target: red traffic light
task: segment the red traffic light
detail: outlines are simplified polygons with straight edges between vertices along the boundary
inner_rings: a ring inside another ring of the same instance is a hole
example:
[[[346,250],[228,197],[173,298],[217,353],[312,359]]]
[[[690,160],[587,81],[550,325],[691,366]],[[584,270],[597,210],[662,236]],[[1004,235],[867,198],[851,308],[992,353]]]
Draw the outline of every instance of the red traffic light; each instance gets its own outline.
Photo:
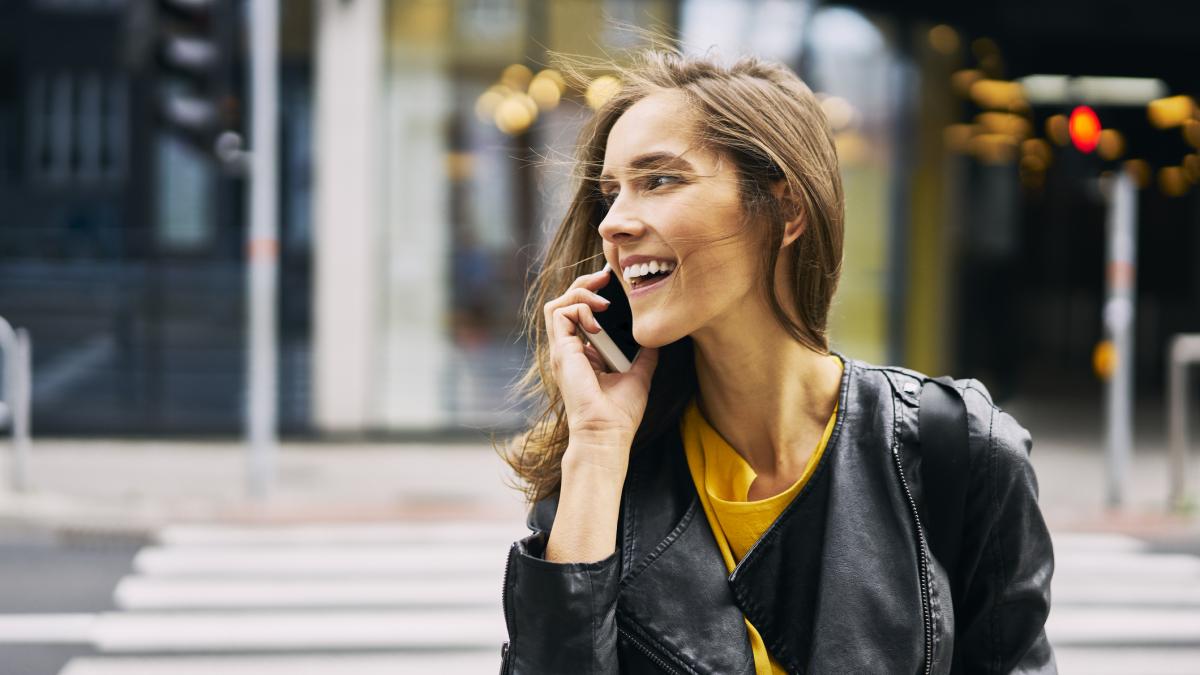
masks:
[[[1089,106],[1078,106],[1072,112],[1069,119],[1069,135],[1074,146],[1081,152],[1090,153],[1096,148],[1101,134],[1101,124],[1095,112]]]

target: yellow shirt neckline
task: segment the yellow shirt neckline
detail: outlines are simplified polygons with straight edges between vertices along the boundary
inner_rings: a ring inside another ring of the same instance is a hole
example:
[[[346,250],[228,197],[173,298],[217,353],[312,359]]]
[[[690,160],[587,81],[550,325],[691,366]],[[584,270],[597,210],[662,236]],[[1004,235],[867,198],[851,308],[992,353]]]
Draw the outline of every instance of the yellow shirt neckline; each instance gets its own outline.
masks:
[[[788,489],[776,495],[759,500],[747,501],[749,487],[757,476],[746,460],[705,420],[694,397],[690,402],[680,420],[680,430],[689,468],[702,506],[727,569],[731,573],[741,559],[805,486],[819,464],[837,421],[842,393],[839,389],[838,398],[818,446],[810,457],[800,478]],[[745,619],[756,675],[786,675],[787,671],[767,650],[763,639],[749,619]],[[842,368],[843,382],[845,377],[845,363],[832,354]]]

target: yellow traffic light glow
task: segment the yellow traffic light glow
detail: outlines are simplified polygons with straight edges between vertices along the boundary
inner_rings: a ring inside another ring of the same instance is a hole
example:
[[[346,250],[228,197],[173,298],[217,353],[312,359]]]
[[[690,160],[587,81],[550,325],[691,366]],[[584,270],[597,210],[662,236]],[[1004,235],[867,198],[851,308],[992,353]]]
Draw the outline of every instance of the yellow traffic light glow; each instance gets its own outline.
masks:
[[[1103,340],[1095,346],[1092,359],[1094,371],[1099,379],[1108,380],[1114,372],[1117,360],[1117,353],[1114,344],[1109,340]]]

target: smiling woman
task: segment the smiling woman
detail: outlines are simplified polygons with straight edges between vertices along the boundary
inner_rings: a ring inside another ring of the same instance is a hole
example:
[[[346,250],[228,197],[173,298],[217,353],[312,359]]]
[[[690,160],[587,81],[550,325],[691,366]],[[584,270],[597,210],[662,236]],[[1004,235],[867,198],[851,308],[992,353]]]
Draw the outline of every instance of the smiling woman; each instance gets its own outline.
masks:
[[[623,85],[585,126],[580,136],[578,186],[526,302],[526,325],[534,360],[519,384],[542,413],[503,455],[524,482],[533,533],[511,546],[505,572],[503,603],[510,641],[505,647],[504,673],[748,673],[778,675],[793,672],[1054,672],[1054,659],[1044,632],[1053,559],[1028,458],[1030,436],[973,380],[943,381],[903,368],[875,366],[830,350],[826,321],[842,268],[844,199],[830,125],[812,91],[785,65],[747,56],[726,65],[712,57],[649,49],[618,71]],[[967,486],[963,532],[931,538],[929,505],[949,487],[923,483],[920,456],[921,387],[948,390],[922,413],[943,435],[925,440],[927,450],[943,439],[966,460],[946,483]],[[595,291],[615,282],[628,295],[633,337],[641,348],[627,372],[609,372],[578,331],[597,332],[595,316],[609,306]],[[602,257],[617,274],[587,274],[579,265]]]

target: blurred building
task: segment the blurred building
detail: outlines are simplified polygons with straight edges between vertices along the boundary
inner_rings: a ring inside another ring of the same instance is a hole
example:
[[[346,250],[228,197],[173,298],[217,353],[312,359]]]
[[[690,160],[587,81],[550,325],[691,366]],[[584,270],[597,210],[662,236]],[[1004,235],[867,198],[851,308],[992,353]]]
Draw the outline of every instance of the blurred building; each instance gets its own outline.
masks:
[[[983,379],[999,398],[1028,394],[1069,397],[1098,388],[1092,356],[1100,339],[1104,281],[1104,206],[1088,178],[1127,166],[1141,175],[1137,334],[1139,388],[1150,395],[1162,388],[1164,342],[1175,332],[1200,330],[1199,114],[1163,128],[1149,121],[1145,105],[1098,107],[1103,125],[1119,133],[1101,161],[1075,151],[1058,132],[1075,101],[1037,102],[1006,83],[1035,74],[1154,77],[1169,95],[1197,95],[1195,30],[1200,9],[1146,3],[1122,11],[1077,0],[996,4],[697,0],[283,0],[282,4],[280,378],[281,427],[286,433],[401,434],[515,427],[523,415],[505,397],[527,354],[517,323],[530,268],[565,207],[576,131],[589,114],[588,92],[565,89],[546,69],[550,51],[597,57],[638,43],[619,23],[653,26],[680,37],[690,50],[748,51],[787,62],[818,92],[836,132],[846,189],[846,264],[830,324],[834,346],[858,358]],[[236,433],[241,429],[244,381],[244,203],[242,178],[162,126],[156,114],[156,65],[130,56],[138,0],[18,0],[0,4],[0,315],[31,330],[34,342],[34,433]],[[244,0],[228,0],[232,46],[224,71],[227,113],[240,120],[244,72]],[[991,99],[978,81],[998,82]]]

